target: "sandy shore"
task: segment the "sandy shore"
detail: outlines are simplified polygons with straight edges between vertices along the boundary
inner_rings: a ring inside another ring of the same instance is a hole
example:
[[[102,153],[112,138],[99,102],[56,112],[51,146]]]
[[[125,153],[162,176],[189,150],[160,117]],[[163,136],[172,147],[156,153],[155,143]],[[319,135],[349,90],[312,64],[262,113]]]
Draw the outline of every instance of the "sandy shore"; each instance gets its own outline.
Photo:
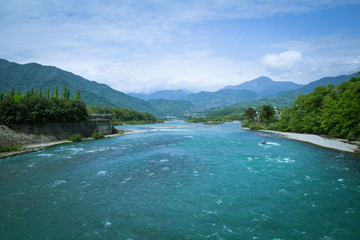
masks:
[[[300,141],[309,143],[323,147],[337,150],[346,152],[350,152],[355,153],[353,152],[359,151],[359,142],[350,142],[346,140],[341,139],[329,138],[322,137],[317,135],[307,134],[292,133],[288,132],[284,132],[265,130],[261,130],[261,132],[265,132],[272,133],[279,135],[285,138]]]
[[[150,131],[148,130],[131,129],[126,129],[125,131],[124,129],[124,134],[132,134],[146,132]]]

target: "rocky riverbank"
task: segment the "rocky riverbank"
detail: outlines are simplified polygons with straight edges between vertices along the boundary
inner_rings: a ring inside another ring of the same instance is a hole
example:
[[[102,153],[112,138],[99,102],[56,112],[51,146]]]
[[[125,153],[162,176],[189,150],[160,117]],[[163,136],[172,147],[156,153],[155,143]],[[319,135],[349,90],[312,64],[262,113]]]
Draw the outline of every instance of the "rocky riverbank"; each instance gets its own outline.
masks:
[[[261,130],[259,131],[264,132],[276,134],[285,138],[286,138],[299,141],[306,142],[323,147],[337,150],[347,152],[353,152],[351,153],[359,152],[359,142],[349,141],[341,139],[329,138],[311,134],[303,134],[297,133],[285,132],[266,130]]]

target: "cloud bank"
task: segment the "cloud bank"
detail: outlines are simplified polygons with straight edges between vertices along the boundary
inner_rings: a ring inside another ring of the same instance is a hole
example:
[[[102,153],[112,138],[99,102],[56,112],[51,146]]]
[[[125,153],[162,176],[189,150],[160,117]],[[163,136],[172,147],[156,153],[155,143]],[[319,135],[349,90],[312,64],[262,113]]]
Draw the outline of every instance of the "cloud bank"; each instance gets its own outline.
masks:
[[[131,0],[116,1],[82,0],[77,1],[35,0],[31,1],[11,0],[2,0],[0,6],[0,57],[21,63],[36,62],[46,65],[53,65],[80,75],[89,79],[108,84],[115,89],[126,92],[148,92],[164,89],[215,90],[229,84],[237,84],[265,74],[276,80],[293,81],[301,83],[309,82],[325,76],[356,72],[359,67],[360,51],[360,22],[356,14],[360,8],[360,1],[351,0],[347,1],[324,0],[320,1],[269,1],[201,0],[197,1],[183,0],[164,1],[160,0],[135,1]]]

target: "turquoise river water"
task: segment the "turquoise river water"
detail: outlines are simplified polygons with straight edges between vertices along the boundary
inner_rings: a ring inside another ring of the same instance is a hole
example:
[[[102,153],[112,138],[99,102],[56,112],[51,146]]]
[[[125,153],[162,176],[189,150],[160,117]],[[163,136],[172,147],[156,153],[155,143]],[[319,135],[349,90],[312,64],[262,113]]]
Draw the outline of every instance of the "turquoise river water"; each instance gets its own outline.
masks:
[[[355,155],[318,147],[313,145],[240,129],[240,124],[232,123],[215,126],[206,126],[181,122],[169,122],[164,124],[122,127],[148,131],[107,139],[60,145],[43,150],[0,160],[0,239],[147,239],[340,239],[360,239],[360,158]]]

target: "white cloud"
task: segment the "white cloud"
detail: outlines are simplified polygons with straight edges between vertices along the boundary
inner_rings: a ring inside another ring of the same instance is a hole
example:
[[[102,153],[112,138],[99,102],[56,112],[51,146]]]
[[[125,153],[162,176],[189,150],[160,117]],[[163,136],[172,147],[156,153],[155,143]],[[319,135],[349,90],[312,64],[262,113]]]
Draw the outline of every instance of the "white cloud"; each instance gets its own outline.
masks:
[[[1,0],[0,5],[0,57],[21,63],[36,62],[46,65],[53,65],[95,81],[105,83],[120,91],[151,91],[168,88],[172,89],[185,88],[192,90],[214,90],[229,84],[237,84],[262,75],[268,75],[275,80],[291,80],[297,82],[302,82],[351,70],[359,61],[360,52],[358,35],[352,38],[332,38],[328,36],[314,38],[288,39],[282,43],[275,32],[270,40],[257,36],[246,36],[261,32],[262,28],[249,32],[245,29],[230,24],[250,18],[248,29],[252,28],[251,21],[255,19],[263,21],[272,16],[295,15],[360,2],[356,0],[343,1],[331,0],[310,1],[266,0],[255,1],[251,0],[200,0],[196,1],[188,0],[169,1],[161,0],[134,1],[98,0],[59,1],[55,0]],[[264,41],[255,42],[257,38]]]
[[[297,58],[295,53],[293,59],[298,59],[299,63],[293,62],[294,66],[293,68],[289,67],[290,71],[281,71],[275,67],[277,65],[271,65],[272,61],[280,58],[280,54],[276,54],[268,59],[269,65],[265,64],[265,57],[260,60],[268,72],[267,75],[272,76],[279,80],[293,81],[299,83],[307,83],[328,76],[336,76],[344,74],[351,74],[357,72],[360,66],[360,55],[359,36],[354,36],[332,35],[334,36],[329,36],[313,38],[308,38],[300,40],[284,42],[279,42],[268,47],[272,51],[282,51],[285,49],[297,49],[304,57],[300,58],[300,54]],[[291,61],[287,62],[290,66]]]
[[[282,52],[278,54],[269,54],[262,57],[262,61],[265,66],[270,72],[274,72],[279,73],[293,71],[299,68],[299,67],[302,63],[303,59],[301,52],[292,50],[287,50],[289,51]]]

